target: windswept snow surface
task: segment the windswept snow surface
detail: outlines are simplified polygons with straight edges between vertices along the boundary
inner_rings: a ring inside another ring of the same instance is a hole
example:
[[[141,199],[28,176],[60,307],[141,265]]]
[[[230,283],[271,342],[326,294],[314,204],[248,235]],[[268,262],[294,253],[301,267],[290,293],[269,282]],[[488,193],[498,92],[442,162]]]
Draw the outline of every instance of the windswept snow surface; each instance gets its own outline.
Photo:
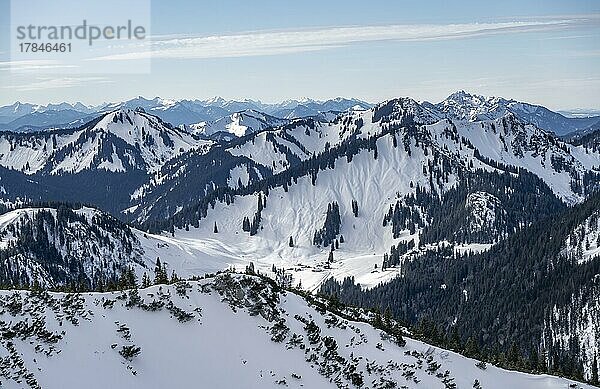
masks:
[[[406,388],[444,388],[453,383],[459,388],[472,388],[476,379],[485,389],[528,388],[589,388],[589,386],[549,375],[533,375],[503,370],[490,365],[483,369],[476,366],[476,361],[407,337],[405,346],[400,346],[369,325],[317,310],[296,294],[275,292],[269,284],[256,277],[223,274],[196,282],[183,282],[168,286],[155,286],[139,291],[139,296],[133,292],[68,294],[0,291],[0,304],[4,308],[0,314],[2,388],[36,387],[68,389],[73,388],[182,388],[186,387],[227,388],[314,388],[355,387],[360,378],[366,387],[377,388],[393,383]],[[31,331],[25,330],[27,323],[35,323]],[[358,317],[366,318],[365,313],[353,312]]]

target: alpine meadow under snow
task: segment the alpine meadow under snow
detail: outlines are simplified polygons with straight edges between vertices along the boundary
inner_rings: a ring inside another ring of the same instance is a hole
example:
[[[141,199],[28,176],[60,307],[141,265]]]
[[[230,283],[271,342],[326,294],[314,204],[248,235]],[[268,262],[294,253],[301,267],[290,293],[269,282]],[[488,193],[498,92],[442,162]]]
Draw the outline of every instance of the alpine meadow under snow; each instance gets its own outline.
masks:
[[[507,388],[590,387],[557,377],[511,372],[411,339],[404,339],[356,319],[373,320],[370,316],[358,310],[345,310],[339,314],[333,313],[319,300],[308,302],[298,294],[282,292],[273,284],[254,276],[241,276],[226,273],[201,280],[120,292],[69,294],[38,292],[5,292],[0,295],[3,322],[0,328],[4,349],[2,364],[3,387],[48,387],[77,388],[84,384],[90,388],[122,387],[135,388],[187,387],[199,384],[212,388],[349,387],[391,388],[398,385],[408,388],[449,388],[458,387]]]
[[[80,387],[83,378],[90,387],[185,387],[201,380],[211,387],[294,387],[539,388],[587,387],[584,381],[597,385],[600,342],[600,117],[569,118],[542,107],[507,99],[458,92],[437,104],[400,97],[374,105],[354,99],[305,100],[266,104],[257,101],[136,99],[93,107],[79,103],[42,106],[17,103],[0,109],[0,121],[7,130],[0,132],[0,282],[6,291],[0,296],[1,384],[8,387]]]

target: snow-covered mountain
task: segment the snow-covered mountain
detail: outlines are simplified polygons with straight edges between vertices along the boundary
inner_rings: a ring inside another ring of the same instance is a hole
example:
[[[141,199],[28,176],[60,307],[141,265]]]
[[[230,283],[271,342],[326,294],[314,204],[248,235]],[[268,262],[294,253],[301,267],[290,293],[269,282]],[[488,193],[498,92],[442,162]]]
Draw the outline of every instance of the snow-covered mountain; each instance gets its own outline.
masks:
[[[0,125],[0,129],[11,130],[18,132],[31,132],[50,129],[71,128],[80,126],[92,120],[97,115],[90,113],[81,112],[73,109],[63,109],[61,110],[47,110],[40,112],[36,111],[17,118],[7,123]]]
[[[122,102],[102,104],[96,108],[100,111],[112,110],[123,107],[133,109],[140,107],[177,127],[183,124],[189,125],[202,122],[213,122],[220,119],[224,120],[232,114],[243,112],[252,112],[256,115],[268,115],[280,118],[319,117],[324,115],[328,112],[342,112],[352,109],[368,109],[373,105],[360,100],[339,98],[323,101],[309,99],[289,100],[279,103],[263,103],[259,101],[247,99],[239,100],[227,100],[221,97],[216,97],[204,100],[180,100],[164,99],[157,97],[153,99],[149,99],[139,96],[133,99]]]
[[[11,105],[0,107],[0,130],[10,130],[26,132],[50,128],[65,128],[72,127],[78,124],[83,124],[83,120],[87,118],[89,121],[90,115],[96,112],[96,107],[86,106],[79,102],[73,104],[67,103],[50,104],[44,105],[17,102]]]
[[[71,129],[24,133],[0,132],[0,189],[3,198],[9,201],[58,201],[85,202],[117,214],[129,205],[130,197],[134,191],[148,180],[148,175],[159,170],[167,161],[193,149],[201,153],[212,145],[212,141],[204,140],[165,123],[159,118],[140,111],[121,109],[101,115],[83,126]]]
[[[14,103],[15,104],[0,107],[0,122],[5,123],[15,119],[21,116],[29,114],[35,111],[39,106],[34,104],[26,103],[22,103],[18,101]]]
[[[349,111],[366,110],[374,105],[357,99],[336,98],[322,101],[306,98],[266,104],[256,100],[228,100],[218,97],[204,100],[166,99],[157,97],[150,99],[139,96],[132,99],[120,102],[106,103],[94,106],[87,106],[81,103],[65,103],[40,105],[18,102],[8,106],[0,107],[0,130],[25,131],[32,131],[56,128],[69,128],[85,118],[123,108],[135,109],[140,108],[175,126],[188,125],[204,122],[212,122],[238,112],[247,111],[258,111],[278,118],[289,119],[310,117],[322,120],[330,120],[338,114]],[[510,112],[523,121],[559,135],[565,135],[573,132],[586,133],[600,128],[600,115],[563,115],[541,106],[498,97],[485,97],[461,91],[453,94],[438,104],[423,103],[433,109],[439,111],[452,120],[484,120],[496,119]]]
[[[451,95],[443,101],[437,104],[425,103],[442,112],[452,119],[474,121],[496,119],[505,115],[510,112],[524,122],[534,125],[547,131],[551,131],[558,135],[565,135],[572,132],[584,132],[588,130],[600,128],[600,116],[576,117],[566,117],[559,113],[551,111],[545,107],[517,101],[500,97],[487,97],[467,93],[462,90]]]
[[[99,111],[113,110],[123,108],[135,110],[140,107],[146,112],[161,118],[162,120],[175,126],[213,120],[227,115],[231,112],[218,106],[206,105],[197,100],[182,100],[164,99],[157,97],[153,99],[147,99],[141,96],[123,102],[109,103],[98,106]]]
[[[519,120],[511,113],[497,119],[474,122],[454,122],[444,118],[440,112],[431,110],[409,99],[400,99],[379,105],[373,109],[340,116],[337,120],[325,123],[312,120],[299,120],[275,129],[264,131],[244,140],[219,147],[222,158],[244,158],[259,166],[254,179],[249,180],[249,170],[220,171],[232,188],[238,187],[239,180],[245,187],[269,176],[290,175],[297,178],[319,174],[331,174],[336,180],[352,180],[348,185],[351,194],[360,187],[361,178],[356,181],[358,171],[376,172],[380,169],[392,169],[388,176],[401,181],[396,185],[386,182],[383,175],[380,180],[375,174],[369,179],[390,190],[386,197],[394,198],[397,191],[402,195],[415,191],[418,184],[440,190],[442,185],[429,183],[429,165],[436,171],[439,167],[432,152],[448,159],[458,170],[475,171],[482,168],[491,171],[498,170],[497,164],[528,170],[543,180],[557,196],[571,204],[585,198],[584,177],[587,172],[595,171],[600,163],[599,154],[582,146],[575,146],[562,142],[551,134]],[[160,185],[153,185],[156,196],[166,202],[189,203],[190,198],[169,200],[168,196],[177,194],[181,172],[188,179],[197,173],[194,167],[202,160],[214,160],[214,155],[196,155],[192,152],[164,167],[155,180]],[[348,158],[348,148],[355,148],[354,154],[365,155],[359,161],[336,161]],[[325,167],[310,173],[308,165],[324,159]],[[145,198],[156,208],[155,196],[145,190]],[[376,150],[386,158],[365,157]],[[452,186],[452,173],[450,168],[444,173],[448,175],[448,187]],[[400,189],[412,181],[412,190]],[[374,198],[365,199],[365,203],[373,203],[381,194]],[[280,178],[274,186],[280,187],[285,180]],[[339,198],[340,202],[349,203],[351,198]],[[338,172],[347,163],[349,171]],[[404,167],[401,175],[396,175],[400,166]],[[339,182],[324,186],[340,186]],[[415,147],[419,154],[413,154]],[[191,197],[197,194],[187,192]],[[287,186],[297,186],[295,182]]]
[[[203,105],[209,107],[218,107],[229,112],[237,112],[249,110],[259,110],[268,109],[269,105],[261,102],[257,100],[246,99],[240,100],[227,100],[221,97],[215,97],[200,101],[199,102]]]
[[[64,103],[41,105],[38,104],[24,103],[17,101],[14,104],[0,107],[0,123],[6,123],[19,117],[34,113],[41,113],[47,111],[51,111],[72,110],[84,113],[93,113],[95,108],[86,106],[79,102],[72,104],[68,103]]]
[[[77,173],[84,170],[97,169],[118,172],[137,170],[148,172],[156,171],[168,160],[184,152],[211,143],[194,138],[189,134],[163,122],[158,118],[140,111],[135,111],[128,109],[120,109],[103,115],[83,126],[74,129],[50,131],[40,133],[18,134],[8,132],[0,134],[0,165],[30,174],[45,172],[50,174],[69,173]]]
[[[345,310],[340,314],[329,312],[325,301],[317,300],[312,303],[293,293],[284,293],[271,283],[255,276],[224,273],[200,280],[111,293],[89,293],[73,294],[38,292],[4,292],[0,294],[1,317],[2,371],[3,387],[36,388],[45,387],[80,388],[83,381],[88,388],[123,387],[134,388],[187,387],[199,384],[213,388],[277,388],[281,387],[306,388],[366,387],[379,388],[403,387],[408,388],[591,388],[591,386],[562,378],[507,371],[416,340],[401,337],[398,323],[388,320],[384,323],[364,311]],[[376,328],[365,322],[382,323]]]
[[[456,250],[481,250],[525,225],[539,221],[564,205],[581,202],[596,185],[600,160],[599,152],[569,144],[534,126],[522,122],[511,113],[499,118],[473,122],[447,120],[443,113],[409,99],[395,99],[368,110],[350,112],[327,123],[303,118],[228,142],[201,141],[185,131],[168,126],[150,114],[123,109],[105,115],[82,129],[25,135],[7,133],[0,136],[0,163],[15,170],[0,179],[3,195],[8,201],[37,200],[86,201],[156,231],[173,229],[172,246],[185,247],[186,258],[205,258],[211,265],[205,269],[212,271],[253,261],[261,271],[274,265],[292,268],[291,274],[309,289],[317,288],[329,275],[340,279],[351,274],[361,284],[372,285],[395,278],[399,270],[392,266],[382,270],[383,258],[393,244],[436,245],[446,241],[456,246]],[[339,229],[327,243],[314,243],[317,232],[324,228],[330,205],[336,203],[339,210]],[[448,219],[443,210],[449,201],[458,211],[455,219]],[[329,246],[338,242],[333,261],[329,259]],[[189,269],[182,265],[176,271],[187,274]]]
[[[329,113],[340,113],[352,110],[365,110],[370,108],[374,105],[355,99],[338,98],[325,101],[318,101],[305,98],[300,100],[287,100],[281,103],[272,105],[267,111],[276,116],[291,119],[307,117],[321,118],[326,116]]]
[[[353,109],[367,109],[373,105],[359,100],[338,98],[325,101],[319,101],[307,99],[301,100],[291,100],[281,103],[268,104],[252,100],[228,100],[218,97],[206,100],[179,100],[158,98],[149,99],[139,96],[132,99],[120,102],[105,103],[94,106],[86,106],[81,103],[72,104],[68,103],[41,105],[18,102],[8,106],[0,107],[0,130],[20,131],[27,132],[57,128],[69,128],[83,123],[84,119],[93,115],[97,116],[119,109],[134,109],[141,108],[148,113],[159,117],[164,121],[174,126],[189,125],[202,122],[213,122],[241,111],[253,111],[257,114],[293,118],[308,116],[325,118],[334,113],[338,113]]]
[[[177,244],[193,246],[202,257],[215,259],[218,255],[255,261],[258,269],[265,270],[273,265],[284,266],[309,289],[316,288],[330,275],[339,279],[350,275],[363,285],[373,285],[397,277],[398,268],[381,269],[383,258],[393,244],[435,245],[449,241],[458,251],[481,250],[528,224],[541,220],[569,204],[579,203],[597,186],[600,162],[599,152],[565,143],[543,130],[522,122],[510,113],[498,119],[474,122],[453,122],[410,99],[398,99],[379,105],[372,110],[348,114],[328,123],[304,119],[216,147],[203,154],[191,152],[169,162],[135,193],[126,216],[147,227],[173,230]],[[335,203],[339,209],[339,225],[333,239],[324,245],[315,243],[315,236],[328,220],[328,208]],[[336,244],[333,262],[329,257],[331,243]],[[449,206],[456,210],[451,219],[444,209]]]
[[[0,136],[0,165],[23,172],[25,177],[8,176],[2,184],[6,199],[85,201],[114,212],[156,231],[176,227],[176,238],[183,236],[193,247],[198,241],[217,240],[225,252],[258,261],[263,270],[285,257],[288,265],[311,264],[307,269],[298,268],[298,276],[308,286],[316,288],[326,275],[354,275],[362,283],[372,284],[395,277],[395,269],[372,271],[392,245],[410,241],[434,244],[445,239],[461,246],[491,244],[521,226],[534,222],[563,203],[580,203],[596,185],[600,154],[584,145],[577,146],[563,142],[554,135],[525,122],[510,112],[498,118],[474,121],[450,120],[447,113],[407,98],[384,102],[371,109],[347,112],[328,122],[300,118],[281,125],[278,119],[252,111],[240,113],[203,127],[203,131],[253,133],[228,141],[199,140],[186,129],[173,128],[147,113],[122,109],[105,115],[81,129],[22,135],[7,133]],[[314,243],[315,233],[323,226],[330,203],[339,205],[340,225],[336,239],[346,238],[335,257],[335,266],[328,265],[326,249]],[[437,196],[458,196],[456,206],[463,210],[455,224],[479,225],[478,232],[474,228],[461,230],[450,228],[435,239],[432,227],[441,221]],[[528,208],[540,215],[518,212],[517,196],[530,196]],[[257,229],[251,235],[244,231],[245,220],[256,218]],[[29,175],[42,191],[21,190]],[[494,221],[484,220],[486,207],[493,205]],[[259,195],[269,205],[257,209]],[[92,188],[81,194],[82,181]],[[476,199],[495,199],[487,205]],[[213,233],[215,223],[219,226],[219,236]],[[290,236],[296,244],[289,248]]]
[[[48,287],[81,281],[94,288],[98,275],[110,268],[112,280],[129,268],[139,277],[151,271],[158,257],[169,272],[188,278],[231,268],[251,267],[275,279],[284,271],[286,282],[313,293],[339,280],[356,296],[387,287],[403,289],[410,273],[420,275],[401,296],[431,292],[427,299],[417,297],[408,305],[399,304],[395,289],[385,295],[393,304],[394,313],[413,325],[427,313],[446,332],[458,327],[463,337],[474,336],[486,347],[493,343],[506,353],[511,341],[520,341],[525,347],[548,352],[540,363],[548,368],[576,366],[563,374],[576,377],[590,372],[592,352],[600,336],[596,336],[596,309],[588,287],[599,270],[596,256],[582,255],[587,260],[560,262],[550,255],[557,247],[544,248],[541,242],[562,243],[566,252],[579,254],[579,242],[595,239],[591,221],[568,238],[564,229],[589,206],[590,197],[600,186],[600,151],[592,134],[567,142],[523,117],[518,105],[461,93],[436,106],[406,98],[392,99],[367,109],[356,104],[342,112],[320,111],[320,116],[283,120],[265,113],[265,108],[229,113],[225,99],[211,101],[228,114],[203,124],[171,126],[153,113],[186,105],[182,102],[136,99],[134,110],[120,105],[78,128],[23,134],[0,132],[0,212],[34,202],[44,202],[45,212],[17,208],[1,216],[0,241],[6,239],[3,271],[12,286],[36,283]],[[87,208],[61,221],[49,201],[85,202],[133,224],[118,224],[117,219],[81,218],[103,212]],[[559,232],[552,231],[529,242],[523,231],[549,225],[562,213]],[[533,302],[519,299],[523,290],[526,297],[546,290],[557,295],[551,301],[541,293],[534,302],[545,311],[523,318]],[[483,300],[488,306],[479,322],[471,313],[480,313],[468,303]],[[437,317],[426,300],[447,301]],[[598,242],[585,242],[583,253],[593,253]],[[496,332],[481,334],[485,329],[467,323],[485,323]],[[501,295],[482,289],[493,283]],[[519,286],[512,296],[503,295],[515,285]],[[248,100],[235,108],[258,103]],[[528,246],[531,256],[518,251]],[[582,266],[568,271],[559,266]],[[561,271],[543,277],[557,266]],[[529,275],[519,285],[519,274]],[[515,352],[511,363],[522,358]],[[518,310],[510,298],[521,302]],[[386,309],[385,300],[375,307]],[[339,292],[345,287],[331,286]]]
[[[234,113],[211,122],[202,122],[189,125],[188,127],[191,132],[196,135],[201,135],[209,137],[229,137],[230,140],[236,137],[241,137],[262,130],[286,124],[289,120],[280,119],[264,113],[254,110],[247,110]]]

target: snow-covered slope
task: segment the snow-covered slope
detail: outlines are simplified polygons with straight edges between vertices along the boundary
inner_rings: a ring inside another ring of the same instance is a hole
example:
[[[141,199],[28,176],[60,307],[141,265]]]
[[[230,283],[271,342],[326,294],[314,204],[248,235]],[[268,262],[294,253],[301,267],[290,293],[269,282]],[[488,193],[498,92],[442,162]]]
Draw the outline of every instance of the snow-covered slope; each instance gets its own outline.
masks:
[[[255,110],[249,110],[234,113],[218,119],[212,122],[203,122],[190,125],[189,127],[194,134],[199,135],[212,136],[222,134],[227,134],[239,137],[253,133],[265,129],[285,124],[289,121],[271,116]]]
[[[569,235],[568,239],[564,243],[562,254],[568,257],[572,260],[578,263],[584,263],[600,256],[600,210],[597,210],[582,223],[575,228]]]
[[[116,172],[135,170],[150,172],[158,170],[166,161],[188,150],[212,143],[200,140],[185,132],[169,126],[156,117],[137,111],[122,109],[104,115],[82,127],[76,129],[51,131],[30,134],[0,133],[0,165],[30,174],[41,172],[53,174],[68,173],[77,173],[84,170],[95,169]]]
[[[198,281],[112,293],[63,294],[40,292],[1,292],[0,297],[2,386],[8,388],[154,388],[203,386],[213,388],[278,388],[283,386],[297,388],[360,387],[383,388],[399,387],[412,388],[585,388],[589,386],[557,377],[519,373],[479,364],[474,360],[408,338],[404,346],[396,337],[362,322],[344,318],[318,308],[294,293],[281,293],[271,284],[259,278],[225,273]],[[354,316],[366,319],[365,313],[353,312]]]
[[[184,277],[200,276],[232,267],[243,268],[251,262],[244,258],[235,258],[218,252],[218,248],[213,251],[214,256],[208,256],[195,247],[168,236],[155,235],[138,230],[119,221],[107,213],[87,207],[73,209],[65,204],[52,207],[36,208],[19,208],[0,215],[0,284],[13,287],[38,285],[49,288],[77,285],[86,288],[101,288],[119,279],[125,270],[131,269],[140,279],[144,273],[152,275],[156,260],[160,259],[169,275],[174,271]]]

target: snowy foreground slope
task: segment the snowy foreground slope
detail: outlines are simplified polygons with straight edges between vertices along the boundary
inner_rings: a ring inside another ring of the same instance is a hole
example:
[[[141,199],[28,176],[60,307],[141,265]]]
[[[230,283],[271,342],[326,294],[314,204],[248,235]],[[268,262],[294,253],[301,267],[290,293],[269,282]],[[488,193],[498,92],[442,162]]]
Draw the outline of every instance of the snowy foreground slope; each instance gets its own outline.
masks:
[[[273,284],[255,276],[222,273],[199,281],[181,281],[173,285],[111,293],[62,294],[41,292],[3,291],[0,295],[1,317],[0,380],[4,388],[161,388],[172,387],[243,388],[292,387],[316,388],[339,387],[391,388],[584,388],[588,386],[552,376],[524,374],[481,365],[477,361],[410,339],[402,346],[396,345],[393,338],[365,323],[344,319],[309,303],[297,294],[282,292]],[[369,318],[365,312],[353,312],[353,317]]]

